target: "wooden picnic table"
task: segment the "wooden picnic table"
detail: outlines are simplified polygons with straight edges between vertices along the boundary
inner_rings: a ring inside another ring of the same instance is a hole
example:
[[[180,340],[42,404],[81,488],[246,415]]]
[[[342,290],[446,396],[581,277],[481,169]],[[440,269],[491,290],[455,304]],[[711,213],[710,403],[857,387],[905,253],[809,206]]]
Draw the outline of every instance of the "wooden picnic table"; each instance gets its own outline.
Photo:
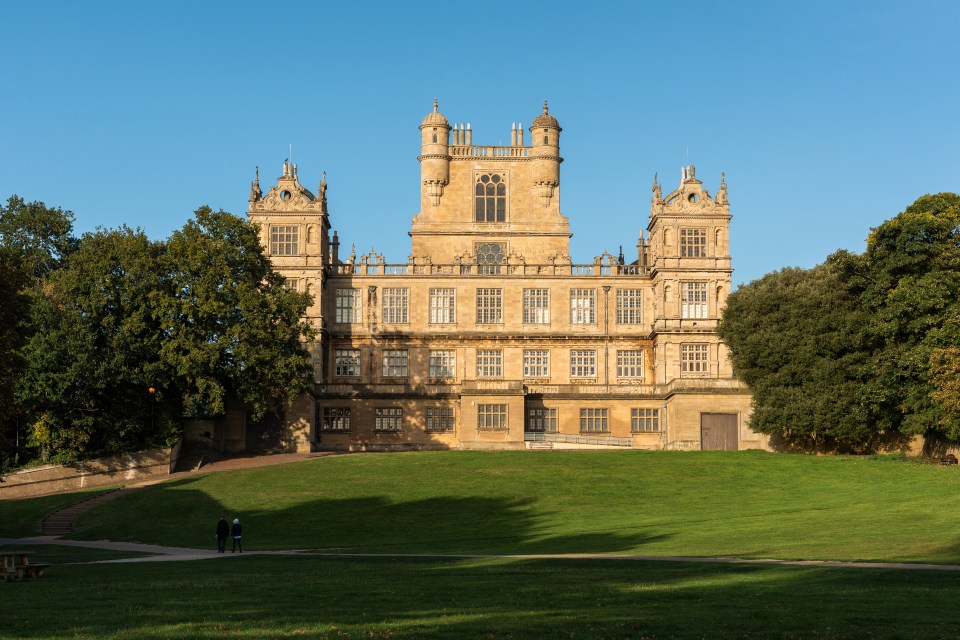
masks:
[[[23,579],[24,575],[28,575],[32,577],[38,577],[42,575],[45,569],[50,566],[46,563],[30,563],[30,557],[34,552],[26,551],[0,551],[0,566],[2,566],[2,573],[5,581],[14,580],[19,581]]]

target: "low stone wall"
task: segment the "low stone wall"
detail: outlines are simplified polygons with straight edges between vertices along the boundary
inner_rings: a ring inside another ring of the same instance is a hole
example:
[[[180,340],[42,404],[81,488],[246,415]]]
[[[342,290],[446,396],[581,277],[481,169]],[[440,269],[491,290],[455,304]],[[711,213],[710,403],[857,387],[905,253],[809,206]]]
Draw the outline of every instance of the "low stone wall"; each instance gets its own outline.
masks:
[[[163,448],[101,458],[67,465],[54,465],[32,468],[0,476],[0,501],[35,497],[111,485],[123,484],[147,479],[169,476],[173,461],[171,448]]]

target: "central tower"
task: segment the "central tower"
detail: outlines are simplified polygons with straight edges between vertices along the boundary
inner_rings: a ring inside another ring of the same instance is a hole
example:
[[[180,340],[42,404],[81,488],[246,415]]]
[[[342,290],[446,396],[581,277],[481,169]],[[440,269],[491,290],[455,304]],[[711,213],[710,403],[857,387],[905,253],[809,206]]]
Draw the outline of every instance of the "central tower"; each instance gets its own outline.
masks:
[[[535,118],[530,128],[530,144],[525,143],[523,125],[515,122],[511,128],[510,146],[474,145],[471,123],[450,125],[435,101],[433,109],[421,123],[421,212],[414,217],[411,230],[413,259],[420,263],[443,263],[470,262],[483,255],[536,264],[569,263],[569,221],[560,212],[560,162],[559,135],[562,130],[545,101],[542,113]]]

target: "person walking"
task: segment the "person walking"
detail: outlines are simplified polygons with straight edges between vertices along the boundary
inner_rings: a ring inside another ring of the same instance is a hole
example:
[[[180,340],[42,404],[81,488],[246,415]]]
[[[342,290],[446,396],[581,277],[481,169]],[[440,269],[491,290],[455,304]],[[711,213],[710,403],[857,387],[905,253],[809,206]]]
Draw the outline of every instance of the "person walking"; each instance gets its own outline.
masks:
[[[242,545],[241,543],[242,529],[239,519],[234,518],[231,532],[233,544],[231,553],[234,553],[239,548],[240,553],[242,553]]]
[[[230,534],[230,528],[225,516],[222,516],[217,524],[216,533],[218,553],[224,553],[225,551],[226,540]]]

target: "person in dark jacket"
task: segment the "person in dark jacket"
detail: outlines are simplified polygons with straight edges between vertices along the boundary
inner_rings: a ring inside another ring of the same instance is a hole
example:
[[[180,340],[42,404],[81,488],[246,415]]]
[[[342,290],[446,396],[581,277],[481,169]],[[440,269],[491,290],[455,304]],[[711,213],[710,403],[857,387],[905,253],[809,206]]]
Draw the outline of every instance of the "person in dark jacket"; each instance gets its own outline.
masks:
[[[235,552],[239,548],[240,553],[242,553],[242,543],[241,545],[242,528],[239,519],[234,519],[231,531],[233,542],[232,550],[231,553]]]
[[[217,524],[216,534],[218,549],[218,553],[224,553],[225,549],[226,541],[230,533],[230,528],[225,516],[222,516]]]

